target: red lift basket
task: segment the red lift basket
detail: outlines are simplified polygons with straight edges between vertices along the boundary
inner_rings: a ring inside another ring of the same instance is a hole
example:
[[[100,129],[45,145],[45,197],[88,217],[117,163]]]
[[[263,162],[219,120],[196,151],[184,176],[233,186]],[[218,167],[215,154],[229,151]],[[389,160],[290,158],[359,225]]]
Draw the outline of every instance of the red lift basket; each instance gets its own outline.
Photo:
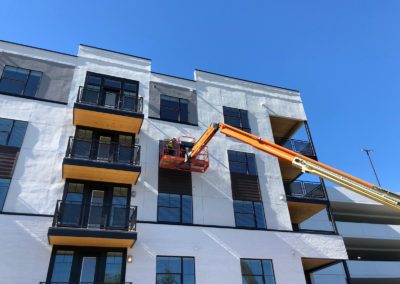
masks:
[[[190,151],[195,143],[195,138],[186,136],[182,136],[172,142],[173,147],[170,147],[171,143],[169,140],[164,140],[160,142],[160,167],[170,169],[183,171],[196,172],[204,173],[207,169],[209,167],[208,148],[204,147],[198,156],[194,159],[188,162],[185,162],[185,154]]]

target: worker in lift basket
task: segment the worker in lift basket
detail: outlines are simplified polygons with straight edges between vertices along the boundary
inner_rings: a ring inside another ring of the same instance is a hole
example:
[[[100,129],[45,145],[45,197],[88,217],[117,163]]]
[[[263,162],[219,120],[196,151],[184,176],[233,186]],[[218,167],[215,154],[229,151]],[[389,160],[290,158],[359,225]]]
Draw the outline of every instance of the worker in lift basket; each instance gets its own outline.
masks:
[[[172,138],[168,140],[166,144],[167,154],[170,155],[175,156],[176,154],[176,139],[174,138]]]

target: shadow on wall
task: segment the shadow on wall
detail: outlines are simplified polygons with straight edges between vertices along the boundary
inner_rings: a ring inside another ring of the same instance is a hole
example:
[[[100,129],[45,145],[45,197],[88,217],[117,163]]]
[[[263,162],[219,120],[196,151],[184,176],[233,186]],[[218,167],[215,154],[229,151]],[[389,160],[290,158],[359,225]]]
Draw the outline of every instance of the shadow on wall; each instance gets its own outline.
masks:
[[[40,146],[39,136],[40,130],[31,123],[28,125],[27,134],[29,130],[29,146],[25,141],[18,157],[17,164],[14,170],[13,176],[6,199],[5,210],[15,211],[39,214],[53,214],[56,200],[62,196],[64,185],[64,181],[62,178],[61,159],[59,167],[57,162],[60,158],[59,154],[56,150],[48,151],[45,149],[37,149],[33,150],[36,146]],[[48,139],[52,138],[50,133]]]

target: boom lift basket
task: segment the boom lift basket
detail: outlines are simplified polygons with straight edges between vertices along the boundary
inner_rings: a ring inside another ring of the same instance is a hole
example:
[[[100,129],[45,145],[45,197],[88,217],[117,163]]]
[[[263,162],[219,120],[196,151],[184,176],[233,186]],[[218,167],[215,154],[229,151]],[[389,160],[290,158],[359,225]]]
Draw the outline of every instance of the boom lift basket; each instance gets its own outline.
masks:
[[[208,148],[206,147],[203,148],[197,157],[185,163],[185,157],[187,153],[191,151],[192,148],[195,143],[195,138],[186,136],[182,136],[177,139],[169,140],[164,140],[160,142],[160,167],[169,169],[185,171],[193,172],[197,172],[204,173],[207,169],[209,167]]]

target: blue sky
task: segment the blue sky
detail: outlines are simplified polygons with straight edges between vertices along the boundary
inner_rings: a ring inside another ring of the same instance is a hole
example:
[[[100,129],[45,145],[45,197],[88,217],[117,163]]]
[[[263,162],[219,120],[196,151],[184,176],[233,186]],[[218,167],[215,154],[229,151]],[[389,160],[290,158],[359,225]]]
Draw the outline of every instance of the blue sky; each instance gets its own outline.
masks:
[[[400,183],[398,179],[400,155],[396,145],[400,140],[399,126],[400,84],[400,1],[350,0],[323,1],[317,0],[293,1],[208,1],[163,1],[27,1],[3,0],[0,11],[2,22],[0,26],[0,39],[76,54],[78,44],[82,43],[150,58],[153,62],[153,71],[191,78],[195,68],[299,90],[301,92],[319,159],[324,162],[367,180],[375,182],[367,157],[361,151],[362,147],[374,148],[373,157],[382,185],[395,191],[400,191]]]

